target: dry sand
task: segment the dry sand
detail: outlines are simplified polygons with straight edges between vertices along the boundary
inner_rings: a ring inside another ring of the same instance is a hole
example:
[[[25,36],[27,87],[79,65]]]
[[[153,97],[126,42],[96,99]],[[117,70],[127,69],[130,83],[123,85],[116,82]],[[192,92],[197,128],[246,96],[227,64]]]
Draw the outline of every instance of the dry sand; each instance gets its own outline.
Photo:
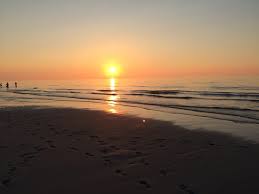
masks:
[[[176,194],[259,194],[259,145],[222,134],[201,131],[190,131],[165,122],[147,120],[143,123],[143,119],[117,115],[96,111],[54,108],[5,108],[0,110],[0,193],[25,194],[87,194],[136,194],[141,193]]]

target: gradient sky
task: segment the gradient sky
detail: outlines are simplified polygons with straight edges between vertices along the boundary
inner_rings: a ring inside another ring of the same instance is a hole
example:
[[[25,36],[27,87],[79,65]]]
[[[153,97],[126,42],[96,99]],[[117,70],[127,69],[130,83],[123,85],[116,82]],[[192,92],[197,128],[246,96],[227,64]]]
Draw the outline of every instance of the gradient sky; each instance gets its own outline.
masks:
[[[259,75],[259,0],[253,0],[0,0],[0,79],[78,79],[104,76],[102,65],[112,60],[122,64],[122,77],[166,77],[190,75]]]

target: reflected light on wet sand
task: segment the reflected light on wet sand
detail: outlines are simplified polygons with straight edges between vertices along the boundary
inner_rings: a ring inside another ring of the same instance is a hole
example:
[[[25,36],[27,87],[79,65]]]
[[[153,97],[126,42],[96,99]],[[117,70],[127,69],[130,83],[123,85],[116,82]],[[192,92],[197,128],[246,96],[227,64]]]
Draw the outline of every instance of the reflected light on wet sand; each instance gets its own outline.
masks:
[[[114,114],[118,113],[116,109],[109,109],[109,112]]]

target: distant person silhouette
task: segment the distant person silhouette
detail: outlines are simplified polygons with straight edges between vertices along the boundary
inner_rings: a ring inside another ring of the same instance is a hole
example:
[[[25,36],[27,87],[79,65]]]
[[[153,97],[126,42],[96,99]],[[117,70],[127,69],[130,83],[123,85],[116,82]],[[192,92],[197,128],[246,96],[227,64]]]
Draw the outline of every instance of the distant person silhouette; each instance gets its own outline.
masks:
[[[7,81],[6,86],[7,90],[9,87],[9,83]]]
[[[15,88],[19,87],[18,86],[17,82],[15,82]]]
[[[2,88],[2,83],[0,83],[0,88]]]

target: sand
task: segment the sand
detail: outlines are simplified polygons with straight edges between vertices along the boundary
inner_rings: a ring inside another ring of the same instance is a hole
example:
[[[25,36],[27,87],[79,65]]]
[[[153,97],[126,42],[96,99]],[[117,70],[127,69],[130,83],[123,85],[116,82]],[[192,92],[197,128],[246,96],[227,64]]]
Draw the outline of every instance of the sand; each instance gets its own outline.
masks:
[[[171,123],[152,120],[132,117],[106,113],[98,111],[58,108],[51,108],[20,107],[16,108],[6,108],[0,109],[0,193],[27,194],[75,194],[123,194],[153,193],[160,194],[238,194],[259,194],[259,145],[223,134],[200,131],[192,131],[172,125]]]

